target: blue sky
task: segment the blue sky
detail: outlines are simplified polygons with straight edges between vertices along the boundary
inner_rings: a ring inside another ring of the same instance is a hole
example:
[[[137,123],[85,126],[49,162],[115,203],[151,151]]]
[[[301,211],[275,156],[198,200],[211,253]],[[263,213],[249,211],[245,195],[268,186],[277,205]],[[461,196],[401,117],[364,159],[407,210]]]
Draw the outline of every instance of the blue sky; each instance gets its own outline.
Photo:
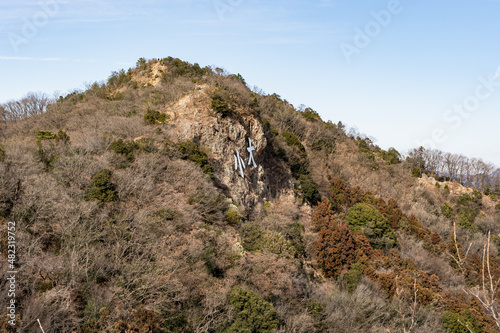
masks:
[[[272,1],[250,0],[148,0],[141,1],[60,0],[19,0],[0,3],[0,102],[18,98],[30,91],[66,93],[87,83],[106,79],[112,71],[133,66],[138,58],[160,58],[172,56],[203,65],[215,65],[243,75],[250,86],[256,85],[268,93],[277,93],[296,106],[304,104],[317,110],[325,120],[340,121],[376,139],[376,143],[385,148],[394,147],[403,152],[424,143],[439,149],[485,159],[500,166],[500,151],[497,135],[500,121],[500,75],[500,41],[498,37],[500,4],[499,0],[449,0],[433,1],[391,0],[387,1],[369,0],[280,0]]]

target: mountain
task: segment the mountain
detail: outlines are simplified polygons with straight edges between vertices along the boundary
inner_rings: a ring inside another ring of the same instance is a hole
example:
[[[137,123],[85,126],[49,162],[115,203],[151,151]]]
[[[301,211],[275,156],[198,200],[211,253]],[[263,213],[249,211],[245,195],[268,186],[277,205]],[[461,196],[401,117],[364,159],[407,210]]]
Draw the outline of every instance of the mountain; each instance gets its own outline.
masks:
[[[426,176],[415,177],[413,159],[403,159],[395,149],[383,150],[364,137],[347,133],[343,125],[323,120],[311,107],[299,110],[279,96],[249,90],[242,76],[170,58],[138,61],[136,68],[113,73],[105,83],[95,83],[32,111],[27,101],[13,116],[8,105],[1,106],[0,145],[1,287],[6,293],[0,304],[8,312],[0,318],[2,332],[111,332],[499,332],[497,282],[500,277],[500,263],[498,259],[500,205],[497,196]]]

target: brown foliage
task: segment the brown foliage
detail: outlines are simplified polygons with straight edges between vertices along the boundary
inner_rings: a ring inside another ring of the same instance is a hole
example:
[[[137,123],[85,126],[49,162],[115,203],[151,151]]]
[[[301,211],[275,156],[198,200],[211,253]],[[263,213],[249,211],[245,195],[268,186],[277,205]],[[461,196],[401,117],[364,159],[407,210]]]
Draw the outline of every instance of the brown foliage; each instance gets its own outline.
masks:
[[[431,243],[434,245],[436,245],[442,242],[442,239],[439,234],[435,231],[433,232],[432,232],[430,236],[431,238]]]
[[[403,214],[401,210],[398,206],[398,204],[396,200],[392,198],[390,198],[387,203],[387,211],[384,215],[389,221],[392,228],[395,229],[399,226],[399,221],[403,218]]]
[[[363,197],[363,193],[359,187],[350,188],[346,185],[342,179],[338,178],[330,178],[330,196],[332,200],[334,206],[333,207],[336,211],[347,212],[348,209],[355,204],[361,202]]]
[[[334,220],[334,215],[331,203],[326,197],[322,197],[321,201],[319,202],[312,215],[312,224],[316,230],[320,230],[321,228],[329,226]]]
[[[323,226],[320,231],[315,245],[314,252],[319,266],[322,270],[326,277],[331,277],[336,278],[341,273],[349,268],[351,264],[363,258],[367,259],[373,256],[374,251],[365,236],[360,233],[353,233],[347,224],[333,221],[329,226]]]

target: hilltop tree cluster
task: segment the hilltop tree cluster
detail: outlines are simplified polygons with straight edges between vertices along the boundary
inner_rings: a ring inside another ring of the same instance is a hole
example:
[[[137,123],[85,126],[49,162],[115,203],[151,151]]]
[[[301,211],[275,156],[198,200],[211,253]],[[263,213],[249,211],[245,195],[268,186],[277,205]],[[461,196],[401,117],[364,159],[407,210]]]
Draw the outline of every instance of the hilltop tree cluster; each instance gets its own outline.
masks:
[[[31,92],[24,97],[19,100],[14,100],[4,103],[0,105],[0,121],[15,121],[29,118],[38,115],[44,114],[47,110],[48,106],[54,102],[54,99],[46,94],[42,93],[37,93]]]
[[[500,194],[500,175],[494,164],[486,162],[481,159],[468,157],[460,154],[454,154],[445,152],[435,149],[426,149],[422,147],[410,151],[407,158],[413,167],[413,173],[417,175],[428,172],[432,175],[436,175],[439,180],[452,180],[458,182],[462,185],[484,191],[488,189]],[[496,175],[493,171],[497,171]]]

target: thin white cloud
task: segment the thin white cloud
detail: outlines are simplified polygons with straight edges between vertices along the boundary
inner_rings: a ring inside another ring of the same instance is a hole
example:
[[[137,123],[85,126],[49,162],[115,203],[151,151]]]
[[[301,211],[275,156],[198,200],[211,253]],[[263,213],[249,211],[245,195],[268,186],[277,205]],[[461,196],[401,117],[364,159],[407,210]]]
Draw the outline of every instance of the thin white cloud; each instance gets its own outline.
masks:
[[[26,57],[10,56],[0,56],[0,60],[13,61],[48,61],[57,62],[64,61],[67,59],[61,58],[49,58],[51,57],[43,58]]]

